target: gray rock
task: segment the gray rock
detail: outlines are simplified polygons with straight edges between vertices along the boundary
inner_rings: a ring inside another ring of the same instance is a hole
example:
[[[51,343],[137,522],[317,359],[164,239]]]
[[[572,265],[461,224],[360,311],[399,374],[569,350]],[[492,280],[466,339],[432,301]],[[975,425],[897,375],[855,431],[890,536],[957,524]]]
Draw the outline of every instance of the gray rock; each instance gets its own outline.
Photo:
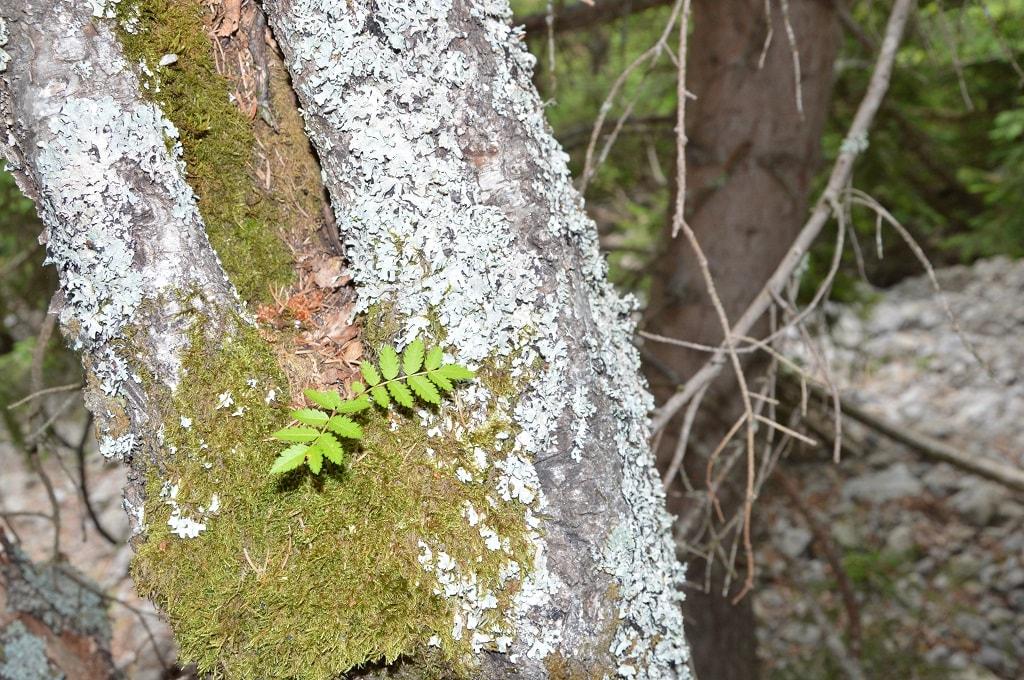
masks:
[[[957,487],[963,476],[962,473],[957,472],[952,466],[943,463],[939,465],[934,466],[924,475],[923,480],[928,490],[937,495],[944,496],[951,490]]]
[[[987,621],[977,615],[968,613],[960,613],[955,616],[953,621],[955,628],[958,632],[972,640],[983,640],[989,626]]]
[[[865,474],[853,479],[846,484],[842,493],[849,498],[876,504],[898,499],[920,495],[924,490],[924,484],[912,474],[908,466],[904,463],[897,463],[884,470],[874,473]]]
[[[997,581],[996,585],[1000,590],[1007,591],[1011,591],[1024,588],[1024,568],[1016,567],[1004,573]]]
[[[1000,520],[1018,520],[1024,517],[1024,505],[1012,498],[1008,498],[997,505],[996,512],[996,518]],[[1024,543],[1024,535],[1019,535],[1020,540]]]
[[[992,670],[999,671],[1005,669],[1007,659],[1005,653],[994,647],[987,645],[983,645],[975,657],[976,662]]]
[[[832,523],[831,530],[831,535],[838,545],[845,549],[852,549],[861,545],[862,539],[859,529],[852,521],[845,519],[841,519]]]
[[[951,558],[948,564],[948,569],[951,576],[958,580],[965,580],[977,577],[981,564],[972,554],[964,553],[955,556]]]
[[[908,553],[916,547],[915,532],[910,526],[902,525],[893,529],[886,538],[886,548],[891,551],[899,553]]]
[[[791,558],[795,558],[804,553],[808,546],[812,540],[812,532],[800,527],[786,526],[776,533],[776,542],[777,546],[781,552]]]
[[[966,670],[971,667],[966,653],[960,651],[956,651],[949,656],[947,663],[951,668],[959,670]]]
[[[975,665],[967,665],[949,677],[953,680],[1000,680],[1000,678],[984,667]]]
[[[959,492],[950,498],[949,502],[955,511],[974,526],[983,527],[989,524],[995,516],[1000,503],[1007,497],[1008,493],[1004,487],[982,480],[973,479],[965,483]]]

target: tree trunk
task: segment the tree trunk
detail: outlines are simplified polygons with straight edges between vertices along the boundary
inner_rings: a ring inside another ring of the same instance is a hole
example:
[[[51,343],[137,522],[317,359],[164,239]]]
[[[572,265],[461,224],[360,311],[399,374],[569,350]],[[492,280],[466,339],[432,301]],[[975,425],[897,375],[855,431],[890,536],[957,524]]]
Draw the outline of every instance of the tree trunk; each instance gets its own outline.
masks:
[[[797,105],[793,57],[779,3],[772,3],[772,39],[761,69],[758,65],[769,29],[762,0],[696,0],[686,86],[698,97],[688,107],[687,218],[704,251],[728,317],[734,321],[759,291],[782,258],[806,217],[810,182],[818,166],[820,140],[827,113],[839,33],[832,3],[815,0],[793,0],[788,8],[800,61],[802,116]],[[737,605],[729,603],[736,590],[723,596],[724,572],[714,567],[708,594],[691,587],[683,609],[697,676],[713,680],[757,678],[753,612],[749,596]],[[685,238],[671,238],[671,224],[667,225],[663,255],[657,260],[645,328],[653,333],[709,345],[720,343],[722,329],[704,286],[697,260]],[[705,477],[706,457],[743,411],[733,376],[724,374],[709,391],[693,430],[685,471],[696,484]],[[707,353],[649,342],[646,372],[657,401],[662,403],[707,360]],[[698,499],[686,496],[678,478],[669,488],[669,510],[681,516],[680,527],[693,528]],[[717,495],[728,518],[744,499],[743,465]],[[666,426],[657,455],[664,470],[675,453],[683,415]],[[707,564],[696,558],[688,565],[695,584],[703,580]],[[746,362],[751,381],[756,380],[758,364]],[[755,334],[765,333],[765,319]]]
[[[593,227],[572,184],[529,77],[534,63],[509,25],[507,2],[456,0],[307,0],[265,2],[302,107],[357,287],[370,349],[420,336],[442,344],[450,357],[479,369],[479,379],[438,412],[372,413],[365,424],[367,444],[342,471],[277,480],[266,474],[276,452],[267,435],[289,422],[281,408],[288,385],[317,386],[315,377],[295,375],[292,361],[265,329],[253,327],[214,254],[173,144],[175,128],[159,108],[145,99],[194,62],[185,48],[170,64],[144,63],[142,88],[109,20],[92,16],[82,3],[24,1],[0,9],[6,28],[0,35],[0,147],[46,224],[49,258],[61,274],[56,306],[67,338],[82,352],[104,454],[120,456],[132,467],[126,505],[138,535],[134,577],[169,616],[185,661],[232,676],[329,677],[349,671],[375,674],[383,666],[412,677],[688,677],[678,591],[684,574],[675,559],[669,519],[647,443],[650,404],[631,342],[631,302],[618,296],[607,282]],[[151,13],[189,4],[172,0],[118,7],[122,34],[140,30]],[[113,17],[114,9],[93,2],[96,15]]]

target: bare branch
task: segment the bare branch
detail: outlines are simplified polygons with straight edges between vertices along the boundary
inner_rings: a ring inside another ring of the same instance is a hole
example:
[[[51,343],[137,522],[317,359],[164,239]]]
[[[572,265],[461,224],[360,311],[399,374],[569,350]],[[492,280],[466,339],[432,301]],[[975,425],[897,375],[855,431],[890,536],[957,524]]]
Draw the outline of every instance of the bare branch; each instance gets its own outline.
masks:
[[[941,461],[999,483],[1019,491],[1024,491],[1024,471],[1007,465],[1000,464],[988,457],[961,451],[942,442],[873,414],[847,400],[843,400],[841,408],[844,414],[929,458]],[[825,389],[815,382],[808,381],[808,385],[811,391],[817,395],[821,396],[826,394]]]

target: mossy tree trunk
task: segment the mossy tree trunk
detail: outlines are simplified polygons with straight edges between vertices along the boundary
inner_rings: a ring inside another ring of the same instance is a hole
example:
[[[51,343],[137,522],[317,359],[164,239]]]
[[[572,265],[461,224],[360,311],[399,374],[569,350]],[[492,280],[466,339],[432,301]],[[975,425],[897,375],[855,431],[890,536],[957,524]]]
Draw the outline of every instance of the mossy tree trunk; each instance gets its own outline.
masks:
[[[50,0],[15,2],[0,9],[0,114],[5,133],[0,147],[46,223],[48,252],[62,279],[58,310],[68,339],[82,351],[104,453],[124,457],[133,472],[125,500],[137,538],[136,579],[168,613],[186,660],[237,678],[260,674],[321,678],[395,662],[420,676],[685,678],[689,674],[679,604],[682,575],[647,440],[647,396],[632,341],[632,304],[609,287],[593,229],[570,182],[564,154],[550,135],[530,79],[533,64],[502,0],[271,0],[264,7],[292,77],[350,262],[369,347],[425,336],[455,360],[478,369],[480,378],[439,411],[371,415],[365,449],[334,475],[270,480],[267,435],[288,421],[273,401],[288,370],[269,339],[252,328],[206,237],[198,208],[174,150],[174,126],[152,102],[118,41],[111,6]],[[155,0],[121,8],[122,30],[139,30],[132,20],[176,0]]]

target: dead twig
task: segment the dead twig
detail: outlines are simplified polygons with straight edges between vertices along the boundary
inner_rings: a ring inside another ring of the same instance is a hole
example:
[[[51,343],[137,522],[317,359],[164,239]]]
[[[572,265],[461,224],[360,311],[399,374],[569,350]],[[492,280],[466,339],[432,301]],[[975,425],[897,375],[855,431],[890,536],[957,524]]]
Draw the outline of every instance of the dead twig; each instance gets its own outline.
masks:
[[[804,501],[794,480],[779,468],[776,473],[776,477],[780,483],[781,488],[808,526],[816,544],[821,551],[834,575],[847,616],[847,632],[850,642],[850,651],[855,658],[860,656],[862,637],[862,629],[860,611],[852,586],[839,558],[832,540],[827,531]]]
[[[1024,492],[1024,471],[1010,466],[998,463],[989,458],[964,452],[942,442],[873,414],[847,400],[843,400],[841,406],[843,414],[929,458],[948,463],[958,468],[997,482],[1020,492]],[[824,387],[814,381],[807,381],[809,390],[819,397],[827,394]]]
[[[679,30],[679,40],[677,74],[677,90],[676,153],[677,159],[675,212],[673,218],[672,238],[676,238],[685,220],[686,170],[686,148],[688,140],[685,124],[686,100],[686,67],[688,59],[688,51],[687,46],[689,22],[691,10],[691,0],[684,0]]]

